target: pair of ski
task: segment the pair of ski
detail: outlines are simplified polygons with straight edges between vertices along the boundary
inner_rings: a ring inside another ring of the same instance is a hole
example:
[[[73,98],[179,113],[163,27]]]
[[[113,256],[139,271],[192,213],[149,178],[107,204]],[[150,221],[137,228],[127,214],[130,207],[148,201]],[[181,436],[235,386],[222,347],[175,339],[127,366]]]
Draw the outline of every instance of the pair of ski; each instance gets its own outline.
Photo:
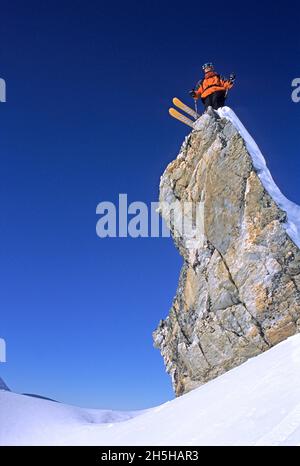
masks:
[[[199,118],[200,115],[195,111],[191,108],[178,99],[178,98],[174,97],[173,99],[173,103],[174,105],[182,110],[190,116],[192,116],[195,120]],[[193,128],[194,128],[194,121],[192,120],[175,109],[171,107],[169,110],[169,114],[174,118],[175,118],[189,126]]]

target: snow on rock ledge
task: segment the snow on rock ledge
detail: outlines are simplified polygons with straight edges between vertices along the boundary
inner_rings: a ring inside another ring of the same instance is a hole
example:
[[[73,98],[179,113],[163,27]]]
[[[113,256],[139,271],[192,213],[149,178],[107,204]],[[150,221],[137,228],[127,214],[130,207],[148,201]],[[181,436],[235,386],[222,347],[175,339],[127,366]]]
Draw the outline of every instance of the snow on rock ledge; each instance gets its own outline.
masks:
[[[175,393],[179,395],[188,391],[240,364],[249,358],[264,351],[297,332],[300,327],[300,234],[300,208],[285,198],[275,184],[258,147],[231,109],[224,107],[217,112],[210,110],[197,120],[195,129],[186,139],[177,158],[169,164],[161,178],[160,189],[160,212],[169,225],[176,245],[184,259],[177,292],[168,317],[160,323],[153,335],[155,346],[160,349],[168,372],[172,378]],[[195,204],[200,219],[195,228],[186,228],[182,232],[179,227],[182,218],[191,214],[190,202]]]
[[[245,141],[247,149],[252,159],[253,165],[263,185],[273,199],[280,208],[287,213],[287,221],[284,225],[288,234],[291,237],[298,247],[300,247],[300,207],[286,198],[281,192],[275,183],[269,170],[266,165],[266,162],[259,148],[254,140],[240,121],[234,112],[228,107],[226,106],[218,110],[220,117],[229,119],[231,121]]]

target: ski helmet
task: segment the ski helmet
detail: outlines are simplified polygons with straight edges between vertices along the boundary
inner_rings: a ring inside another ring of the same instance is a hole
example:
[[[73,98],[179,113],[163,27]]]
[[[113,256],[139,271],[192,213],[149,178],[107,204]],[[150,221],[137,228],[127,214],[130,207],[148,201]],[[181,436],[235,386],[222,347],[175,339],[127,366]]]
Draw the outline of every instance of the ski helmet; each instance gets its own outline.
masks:
[[[204,64],[203,63],[202,69],[205,70],[205,68],[211,67],[212,69],[213,67],[213,63],[209,62]]]

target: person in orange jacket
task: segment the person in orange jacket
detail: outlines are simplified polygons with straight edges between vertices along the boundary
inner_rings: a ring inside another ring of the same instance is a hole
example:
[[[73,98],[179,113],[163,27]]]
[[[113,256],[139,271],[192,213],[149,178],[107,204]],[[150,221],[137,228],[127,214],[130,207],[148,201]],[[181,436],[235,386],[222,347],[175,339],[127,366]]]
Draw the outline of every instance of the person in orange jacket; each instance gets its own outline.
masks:
[[[195,99],[201,98],[206,110],[210,106],[215,110],[223,106],[224,106],[228,90],[232,88],[235,80],[235,76],[232,72],[228,80],[224,78],[214,71],[214,67],[212,63],[205,63],[202,67],[204,74],[204,78],[197,83],[196,87],[189,92],[191,96]]]

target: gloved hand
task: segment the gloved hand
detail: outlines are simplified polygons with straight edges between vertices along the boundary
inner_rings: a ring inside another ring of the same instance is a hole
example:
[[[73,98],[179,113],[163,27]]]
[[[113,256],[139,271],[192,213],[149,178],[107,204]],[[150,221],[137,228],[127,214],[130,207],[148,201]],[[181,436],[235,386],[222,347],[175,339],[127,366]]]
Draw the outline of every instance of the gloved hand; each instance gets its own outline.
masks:
[[[235,73],[231,73],[229,76],[230,81],[234,82],[235,81],[236,75]]]
[[[193,98],[195,98],[197,95],[194,89],[193,89],[189,91],[190,96]]]

